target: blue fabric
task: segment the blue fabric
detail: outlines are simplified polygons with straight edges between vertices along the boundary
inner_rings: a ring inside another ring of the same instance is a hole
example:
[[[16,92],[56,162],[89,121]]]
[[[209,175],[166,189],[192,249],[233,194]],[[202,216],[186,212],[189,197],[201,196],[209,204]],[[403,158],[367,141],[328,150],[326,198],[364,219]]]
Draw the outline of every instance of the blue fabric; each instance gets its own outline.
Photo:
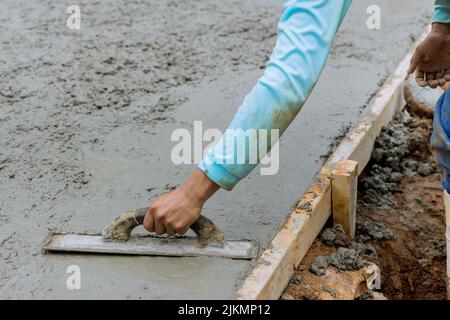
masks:
[[[450,23],[450,0],[436,0],[435,3],[435,10],[434,15],[432,20],[433,22],[444,23]]]
[[[436,104],[433,125],[433,133],[431,139],[431,149],[435,158],[438,162],[441,169],[442,183],[443,188],[450,194],[450,139],[450,89],[448,89],[440,98]]]
[[[245,98],[228,129],[241,129],[245,131],[249,129],[267,129],[270,134],[270,129],[278,129],[280,136],[284,132],[300,110],[321,74],[333,42],[335,35],[349,8],[352,0],[284,0],[284,11],[279,21],[277,33],[277,42],[263,75],[252,90]],[[257,165],[247,160],[249,144],[245,144],[245,154],[246,160],[244,164],[237,164],[235,148],[227,147],[227,139],[222,138],[208,153],[198,167],[210,178],[223,188],[230,191],[239,181],[250,173]],[[275,142],[269,140],[267,145],[269,150]],[[256,161],[261,161],[261,155]]]

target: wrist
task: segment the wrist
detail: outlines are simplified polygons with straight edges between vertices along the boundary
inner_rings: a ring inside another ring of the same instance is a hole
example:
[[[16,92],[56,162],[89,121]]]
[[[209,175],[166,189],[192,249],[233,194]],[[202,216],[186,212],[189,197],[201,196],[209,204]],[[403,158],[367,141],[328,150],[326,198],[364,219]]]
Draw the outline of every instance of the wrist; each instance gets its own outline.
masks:
[[[444,23],[436,22],[432,24],[432,31],[430,32],[442,33],[446,34],[450,34],[450,23]]]
[[[204,173],[199,169],[195,169],[191,176],[187,180],[182,187],[185,192],[190,196],[188,197],[194,198],[197,202],[201,204],[201,205],[209,199],[220,187],[213,181]]]

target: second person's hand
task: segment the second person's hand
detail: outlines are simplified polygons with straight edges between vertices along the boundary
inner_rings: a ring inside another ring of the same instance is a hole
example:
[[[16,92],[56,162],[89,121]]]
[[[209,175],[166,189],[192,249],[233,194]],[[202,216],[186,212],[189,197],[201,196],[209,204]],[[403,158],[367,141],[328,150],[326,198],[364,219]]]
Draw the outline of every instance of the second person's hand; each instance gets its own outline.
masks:
[[[419,44],[414,53],[407,73],[412,73],[416,70],[416,81],[420,86],[424,87],[428,86],[432,88],[444,85],[446,81],[450,81],[450,24],[442,23],[433,23],[432,30],[426,38],[421,44]]]

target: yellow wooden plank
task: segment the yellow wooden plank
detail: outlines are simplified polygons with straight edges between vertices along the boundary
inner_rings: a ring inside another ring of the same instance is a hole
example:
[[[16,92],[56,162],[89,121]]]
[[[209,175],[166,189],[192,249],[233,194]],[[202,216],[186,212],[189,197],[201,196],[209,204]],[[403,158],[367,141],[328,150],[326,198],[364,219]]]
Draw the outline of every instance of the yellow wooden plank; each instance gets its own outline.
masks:
[[[342,225],[345,232],[352,240],[355,236],[356,222],[357,186],[358,174],[358,162],[351,160],[341,160],[332,171],[332,178],[331,182],[332,190],[332,205],[333,223]]]

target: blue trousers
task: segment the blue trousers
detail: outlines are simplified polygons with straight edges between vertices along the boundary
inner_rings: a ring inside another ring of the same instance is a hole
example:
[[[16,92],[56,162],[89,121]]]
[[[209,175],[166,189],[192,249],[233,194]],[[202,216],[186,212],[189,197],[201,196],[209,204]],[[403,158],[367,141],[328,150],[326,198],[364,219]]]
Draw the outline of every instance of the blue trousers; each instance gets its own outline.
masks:
[[[433,133],[431,139],[431,148],[433,155],[438,162],[441,170],[442,181],[442,185],[445,190],[450,193],[450,121],[450,89],[447,89],[437,102],[435,109],[435,113],[433,123]]]

